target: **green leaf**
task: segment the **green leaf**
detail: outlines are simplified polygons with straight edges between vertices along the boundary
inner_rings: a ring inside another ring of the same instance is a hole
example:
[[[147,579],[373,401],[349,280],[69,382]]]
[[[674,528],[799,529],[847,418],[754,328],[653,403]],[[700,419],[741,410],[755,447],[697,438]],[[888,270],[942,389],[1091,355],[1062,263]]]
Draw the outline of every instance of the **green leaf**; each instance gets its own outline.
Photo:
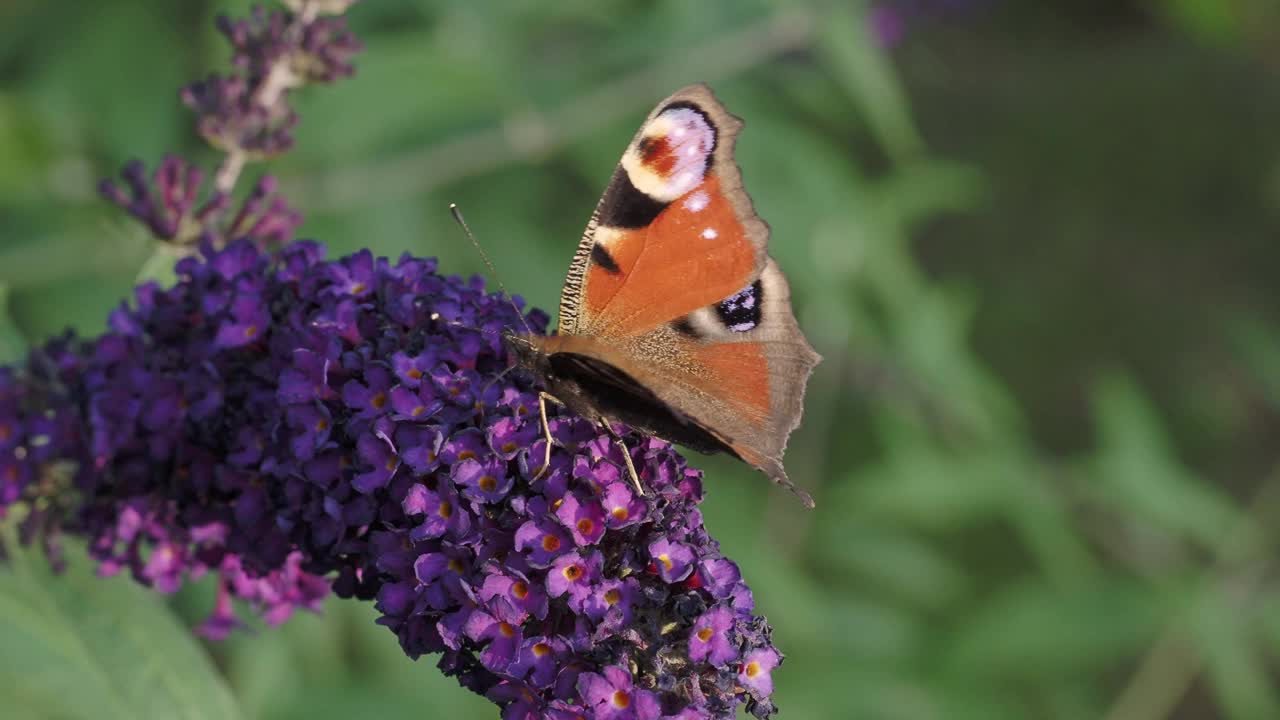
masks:
[[[917,155],[923,150],[923,142],[912,118],[908,102],[888,57],[875,45],[863,22],[850,7],[842,5],[821,21],[817,46],[818,53],[824,57],[849,96],[857,103],[873,133],[888,154],[899,162]]]
[[[1235,317],[1228,327],[1230,342],[1237,355],[1257,381],[1267,404],[1273,408],[1280,408],[1280,335],[1262,316],[1251,314]]]
[[[969,679],[980,678],[1018,677],[1051,680],[1123,660],[1143,648],[1167,614],[1169,603],[1166,592],[1145,588],[1126,580],[1111,579],[1070,591],[1036,581],[1011,585],[994,593],[961,627],[953,638],[945,663],[952,673]]]
[[[1203,41],[1215,44],[1227,44],[1238,41],[1243,34],[1240,19],[1244,13],[1233,3],[1222,0],[1167,0],[1156,5],[1163,5],[1162,11],[1171,23]]]
[[[178,280],[175,268],[176,263],[189,252],[185,249],[178,248],[166,243],[156,243],[155,248],[143,264],[137,275],[136,282],[140,284],[152,281],[163,287],[172,287]]]
[[[830,567],[846,571],[857,577],[862,584],[897,596],[911,606],[925,608],[942,608],[969,589],[968,579],[962,569],[945,556],[941,549],[921,538],[893,530],[865,527],[844,522],[828,524],[824,529],[826,537],[819,547],[825,564]]]
[[[8,712],[44,718],[120,720],[232,720],[242,717],[234,698],[188,628],[179,625],[159,595],[123,577],[106,579],[94,577],[82,553],[73,552],[71,567],[64,575],[54,575],[41,555],[18,548],[10,527],[5,541],[11,561],[0,570],[0,704]]]
[[[18,363],[26,356],[27,348],[27,343],[21,332],[13,322],[8,310],[9,291],[5,284],[0,283],[0,365],[13,365]]]
[[[1239,718],[1280,717],[1280,697],[1276,691],[1267,659],[1259,646],[1259,628],[1252,613],[1242,611],[1238,598],[1229,597],[1234,588],[1208,593],[1196,609],[1191,625],[1199,652],[1205,660],[1208,678],[1228,717]]]
[[[1225,493],[1199,479],[1184,467],[1156,412],[1133,381],[1123,376],[1113,376],[1099,383],[1094,393],[1099,441],[1094,467],[1100,491],[1107,502],[1128,516],[1134,516],[1152,525],[1191,539],[1208,548],[1215,548],[1241,520],[1239,510]]]

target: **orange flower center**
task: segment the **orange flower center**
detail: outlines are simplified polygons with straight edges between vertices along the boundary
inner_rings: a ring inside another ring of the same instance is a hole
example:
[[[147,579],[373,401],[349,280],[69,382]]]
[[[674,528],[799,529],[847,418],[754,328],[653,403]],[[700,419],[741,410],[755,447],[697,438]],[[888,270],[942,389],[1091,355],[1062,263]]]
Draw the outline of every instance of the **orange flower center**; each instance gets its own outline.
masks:
[[[480,478],[478,485],[480,489],[486,492],[491,492],[495,490],[497,486],[497,479],[489,475],[485,475]]]
[[[527,584],[521,580],[513,583],[511,589],[511,593],[518,599],[522,600],[526,598],[529,592]]]
[[[758,663],[753,661],[744,666],[743,673],[749,678],[754,678],[761,673],[761,669]]]
[[[550,646],[545,643],[535,643],[532,649],[533,652],[536,657],[543,657],[547,655],[551,652]]]
[[[658,561],[662,564],[665,569],[669,571],[673,568],[673,563],[670,558],[668,554],[663,553],[658,556]]]
[[[409,378],[414,379],[422,379],[423,375],[422,371],[416,368],[412,368],[406,373]]]
[[[258,329],[255,325],[251,325],[246,327],[244,331],[244,337],[247,339],[251,339],[255,337],[258,333]]]
[[[613,518],[619,521],[626,521],[629,517],[629,511],[624,507],[616,507],[611,510],[611,514]]]
[[[382,392],[378,392],[371,400],[372,406],[376,409],[383,409],[387,402],[387,395]]]
[[[458,456],[458,460],[461,461],[471,459],[475,459],[476,457],[475,453],[469,450],[465,450],[460,452]]]
[[[582,576],[582,570],[578,565],[574,564],[567,567],[563,570],[563,576],[570,581],[575,581]]]
[[[502,452],[507,453],[512,452],[516,450],[518,446],[516,443],[508,441],[508,442],[502,444],[501,447]]]
[[[515,632],[514,627],[510,624],[506,622],[502,622],[499,626],[499,632],[505,637],[509,638],[514,636]]]
[[[628,693],[621,690],[616,690],[611,697],[611,702],[614,707],[620,709],[624,709],[629,707],[631,699]]]
[[[364,292],[367,286],[363,283],[355,283],[351,288],[351,292],[354,294],[359,294]]]
[[[416,417],[422,415],[425,411],[425,406],[421,405],[416,405],[411,411],[411,416]]]
[[[388,471],[393,471],[397,468],[398,464],[398,458],[392,457],[387,460],[385,467]]]
[[[554,552],[560,548],[561,542],[557,536],[550,534],[545,534],[542,542],[542,546],[545,551]]]
[[[701,641],[705,643],[710,641],[714,634],[714,631],[710,627],[699,630],[696,634],[696,637]]]
[[[448,566],[449,570],[459,574],[463,572],[464,568],[463,563],[459,559],[455,558],[449,561]]]
[[[321,418],[316,422],[315,427],[316,431],[323,432],[329,428],[329,423],[327,419]]]
[[[577,522],[576,527],[583,535],[591,535],[594,531],[594,522],[589,518],[583,518]]]
[[[452,516],[452,505],[450,501],[446,500],[442,500],[436,513],[441,517],[447,519]]]
[[[612,606],[618,603],[621,599],[621,593],[616,589],[610,589],[605,594],[604,599],[609,606]]]

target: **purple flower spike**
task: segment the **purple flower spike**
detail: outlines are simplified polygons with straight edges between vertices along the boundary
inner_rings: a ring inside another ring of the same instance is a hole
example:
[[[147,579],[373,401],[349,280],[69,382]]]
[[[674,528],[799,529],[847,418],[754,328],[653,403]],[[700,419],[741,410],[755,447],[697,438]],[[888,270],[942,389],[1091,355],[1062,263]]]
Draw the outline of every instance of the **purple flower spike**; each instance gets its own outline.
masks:
[[[544,453],[534,386],[509,369],[505,350],[480,334],[431,320],[435,312],[475,327],[522,327],[510,304],[478,285],[436,275],[434,263],[406,257],[395,263],[365,255],[327,263],[314,243],[294,243],[268,255],[256,242],[238,240],[221,249],[208,243],[181,264],[175,286],[140,288],[135,306],[114,311],[108,334],[88,342],[62,337],[38,349],[23,370],[0,369],[0,512],[21,503],[29,524],[24,536],[53,548],[64,529],[84,536],[102,574],[123,572],[166,593],[193,576],[216,575],[219,600],[200,632],[218,638],[240,626],[234,602],[246,603],[273,624],[301,609],[314,610],[329,592],[372,602],[408,657],[438,652],[442,670],[500,705],[503,718],[683,719],[732,717],[739,707],[762,718],[772,713],[772,673],[782,660],[739,572],[701,525],[701,478],[664,442],[630,433],[623,436],[648,492],[642,496],[631,489],[614,442],[591,424],[551,407],[552,466],[535,480]],[[441,404],[427,419],[402,410],[399,393]],[[527,317],[541,331],[546,316]]]
[[[289,150],[293,144],[291,130],[298,120],[297,114],[282,101],[269,105],[261,105],[255,101],[253,89],[244,77],[212,75],[202,81],[194,82],[182,90],[181,100],[198,115],[197,125],[199,133],[211,145],[225,152],[243,152],[258,158],[270,158]]]
[[[234,21],[224,16],[217,19],[217,26],[233,47],[233,63],[256,73],[266,72],[268,63],[281,62],[308,82],[329,82],[352,73],[351,57],[362,49],[362,44],[347,32],[343,18],[320,18],[306,25],[300,38],[294,39],[289,33],[291,14],[279,11],[270,13],[256,7],[249,19]],[[338,12],[342,12],[352,4],[351,0],[339,3],[329,0]]]

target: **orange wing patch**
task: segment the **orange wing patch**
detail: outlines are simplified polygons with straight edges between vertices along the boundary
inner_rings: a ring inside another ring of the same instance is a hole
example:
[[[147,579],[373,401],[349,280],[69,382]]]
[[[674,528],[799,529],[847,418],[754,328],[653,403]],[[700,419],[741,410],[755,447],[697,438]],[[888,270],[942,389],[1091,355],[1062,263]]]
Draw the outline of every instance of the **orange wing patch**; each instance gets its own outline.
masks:
[[[748,284],[756,265],[756,251],[730,201],[722,192],[718,176],[712,173],[701,183],[665,207],[647,227],[628,230],[599,227],[597,239],[609,262],[594,262],[587,272],[585,304],[590,318],[588,331],[608,335],[637,335],[735,294]]]
[[[730,403],[743,419],[748,419],[752,425],[762,426],[768,418],[771,408],[771,400],[767,360],[760,342],[744,342],[740,343],[719,343],[707,345],[695,345],[692,351],[696,364],[704,368],[717,396]]]

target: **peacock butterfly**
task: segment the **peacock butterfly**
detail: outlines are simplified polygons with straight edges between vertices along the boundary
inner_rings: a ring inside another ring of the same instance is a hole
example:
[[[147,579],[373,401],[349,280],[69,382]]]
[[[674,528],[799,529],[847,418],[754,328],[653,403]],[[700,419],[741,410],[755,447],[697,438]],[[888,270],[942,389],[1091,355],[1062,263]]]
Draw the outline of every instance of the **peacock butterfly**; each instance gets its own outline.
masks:
[[[549,464],[551,444],[544,400],[549,399],[604,427],[616,439],[610,421],[707,453],[724,452],[751,464],[813,508],[812,498],[790,482],[781,462],[787,439],[800,420],[806,380],[820,359],[803,336],[792,313],[787,280],[767,251],[769,231],[743,188],[733,150],[742,121],[729,114],[706,85],[684,87],[657,105],[628,146],[588,224],[573,259],[561,295],[558,333],[550,336],[512,332],[503,335],[518,364],[540,378],[548,391],[539,396]],[[634,482],[639,483],[624,444],[623,454]]]

